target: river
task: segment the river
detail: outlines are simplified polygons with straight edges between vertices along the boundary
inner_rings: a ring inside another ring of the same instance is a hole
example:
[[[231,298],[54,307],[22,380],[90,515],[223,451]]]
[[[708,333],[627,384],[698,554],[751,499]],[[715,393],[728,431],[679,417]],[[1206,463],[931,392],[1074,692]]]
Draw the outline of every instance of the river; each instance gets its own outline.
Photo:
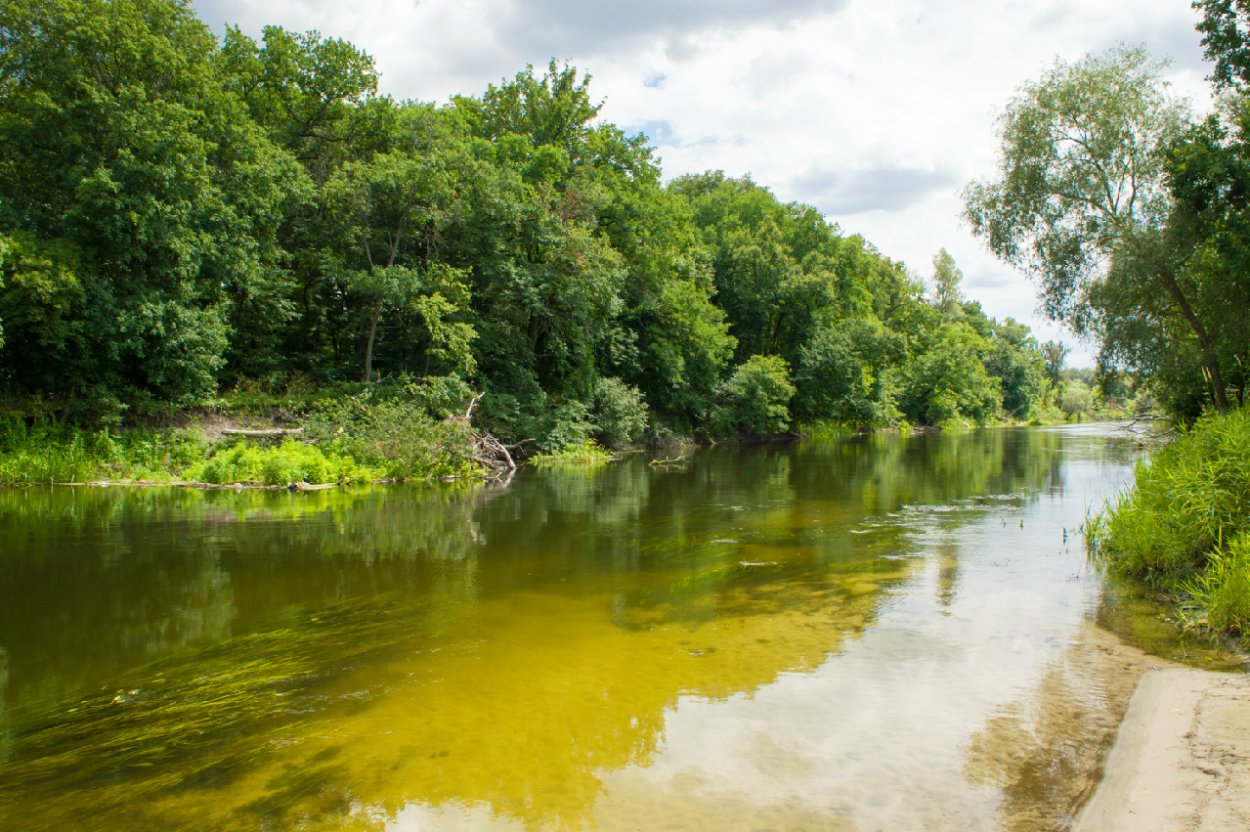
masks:
[[[1175,641],[1155,614],[1131,615],[1086,559],[1079,526],[1129,480],[1138,452],[1130,438],[1107,426],[1073,426],[700,449],[678,464],[652,465],[640,454],[598,471],[522,470],[507,484],[370,488],[310,493],[116,489],[0,490],[0,828],[7,830],[1028,830],[1063,829],[1092,788],[1136,677],[1153,661],[1120,636],[1218,666],[1221,656]]]

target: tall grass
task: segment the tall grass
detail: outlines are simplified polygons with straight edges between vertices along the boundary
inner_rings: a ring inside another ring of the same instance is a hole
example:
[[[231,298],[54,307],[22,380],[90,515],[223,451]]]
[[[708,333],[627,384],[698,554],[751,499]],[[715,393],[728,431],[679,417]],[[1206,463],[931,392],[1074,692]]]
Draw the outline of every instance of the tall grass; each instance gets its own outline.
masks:
[[[297,482],[318,483],[337,483],[364,482],[381,479],[383,472],[360,463],[348,455],[331,450],[327,451],[290,439],[275,446],[258,446],[242,442],[217,451],[209,458],[189,467],[182,476],[189,481],[217,484],[244,483],[272,485],[284,485]]]
[[[1144,581],[1175,596],[1191,622],[1250,637],[1250,413],[1242,410],[1202,418],[1187,432],[1137,467],[1135,487],[1116,501],[1090,527],[1091,550],[1115,571]]]
[[[89,430],[48,422],[29,424],[23,419],[11,417],[0,421],[0,485],[26,485],[82,482],[92,480],[142,480],[165,481],[176,478],[182,470],[203,456],[206,444],[197,431],[138,429],[120,433],[107,428]]]

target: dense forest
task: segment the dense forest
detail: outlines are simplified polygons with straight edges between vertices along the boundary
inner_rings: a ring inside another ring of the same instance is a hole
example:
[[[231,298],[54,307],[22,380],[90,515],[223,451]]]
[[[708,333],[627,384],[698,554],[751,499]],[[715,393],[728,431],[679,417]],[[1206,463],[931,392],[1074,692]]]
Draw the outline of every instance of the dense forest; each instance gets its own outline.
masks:
[[[217,38],[181,0],[9,0],[0,10],[0,393],[12,411],[90,424],[130,422],[210,404],[226,391],[361,390],[398,385],[438,418],[483,393],[473,419],[506,440],[556,448],[586,440],[631,441],[646,436],[772,434],[823,421],[865,427],[1036,419],[1059,404],[1059,345],[1046,354],[1021,323],[994,320],[959,293],[959,268],[945,251],[934,257],[933,289],[861,238],[844,232],[811,206],[785,203],[751,180],[711,172],[664,181],[649,141],[603,120],[588,77],[555,62],[442,104],[396,100],[378,92],[378,70],[369,54],[341,39],[268,26],[259,41],[233,27]]]

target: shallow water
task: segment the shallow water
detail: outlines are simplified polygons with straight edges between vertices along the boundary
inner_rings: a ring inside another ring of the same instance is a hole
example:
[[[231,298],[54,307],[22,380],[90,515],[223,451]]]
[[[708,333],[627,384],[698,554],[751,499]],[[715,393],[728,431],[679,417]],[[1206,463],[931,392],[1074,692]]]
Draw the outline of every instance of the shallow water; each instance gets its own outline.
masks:
[[[1127,482],[1136,452],[1130,441],[1099,426],[707,449],[678,466],[651,466],[639,456],[597,472],[524,471],[506,485],[300,493],[114,490],[0,491],[0,829],[762,830],[1063,829],[1091,788],[1136,676],[1153,661],[1098,625],[1118,617],[1105,606],[1102,578],[1087,565],[1078,529],[1086,514]],[[1224,657],[1190,645],[1189,658],[1216,666]]]

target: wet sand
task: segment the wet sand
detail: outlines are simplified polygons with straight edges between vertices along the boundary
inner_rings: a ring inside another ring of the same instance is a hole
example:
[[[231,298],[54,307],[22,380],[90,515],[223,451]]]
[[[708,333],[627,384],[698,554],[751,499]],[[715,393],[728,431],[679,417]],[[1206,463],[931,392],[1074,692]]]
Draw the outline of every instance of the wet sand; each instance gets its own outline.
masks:
[[[1105,767],[1105,777],[1078,819],[1075,832],[1242,832],[1250,828],[1250,675],[1217,673],[1187,668],[1163,668],[1146,672],[1135,691]]]

